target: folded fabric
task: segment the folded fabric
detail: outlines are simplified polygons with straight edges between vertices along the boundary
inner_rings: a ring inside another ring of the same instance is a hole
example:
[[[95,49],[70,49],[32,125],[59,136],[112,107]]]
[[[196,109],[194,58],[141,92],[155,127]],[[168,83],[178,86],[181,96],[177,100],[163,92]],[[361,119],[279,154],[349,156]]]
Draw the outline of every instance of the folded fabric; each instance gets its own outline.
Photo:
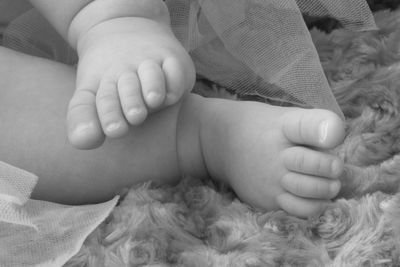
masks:
[[[303,18],[302,14],[319,17],[328,17],[336,19],[340,25],[351,31],[377,30],[373,16],[365,0],[220,0],[166,0],[171,16],[172,29],[177,37],[192,55],[198,73],[204,77],[234,91],[241,96],[255,96],[270,100],[299,106],[329,109],[342,116],[343,115],[333,95],[320,63],[319,57]]]
[[[117,203],[118,197],[104,203],[94,205],[70,206],[30,199],[30,195],[38,179],[35,175],[2,162],[0,162],[0,266],[8,267],[40,266],[61,266],[77,253],[88,235],[109,215]]]

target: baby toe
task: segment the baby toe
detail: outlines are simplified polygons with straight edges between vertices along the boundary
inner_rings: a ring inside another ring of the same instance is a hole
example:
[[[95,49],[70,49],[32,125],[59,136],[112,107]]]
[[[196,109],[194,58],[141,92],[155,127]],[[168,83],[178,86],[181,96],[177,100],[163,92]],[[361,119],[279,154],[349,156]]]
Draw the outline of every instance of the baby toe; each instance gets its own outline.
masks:
[[[299,197],[289,193],[285,193],[278,196],[277,199],[278,204],[282,209],[291,214],[298,217],[303,218],[307,218],[312,216],[322,211],[329,203],[329,201],[324,200],[308,199]]]
[[[101,126],[105,134],[109,137],[113,138],[117,138],[121,137],[127,133],[129,128],[124,118],[122,111],[118,93],[117,88],[117,83],[111,80],[103,80],[100,84],[96,97],[97,112],[100,120]]]
[[[185,88],[191,85],[187,85],[185,74],[186,70],[180,61],[173,57],[171,57],[164,60],[162,67],[165,75],[166,87],[166,98],[164,104],[167,105],[172,105],[179,101],[185,91],[191,90],[191,88]]]
[[[92,90],[77,89],[69,103],[67,114],[67,118],[68,140],[73,146],[79,149],[91,149],[99,146],[104,142],[104,137],[97,114],[95,103],[95,95]]]
[[[344,164],[342,160],[336,156],[322,152],[303,147],[290,147],[282,152],[283,161],[285,166],[289,171],[301,173],[315,176],[319,176],[327,178],[337,178],[341,175],[344,170]]]
[[[164,74],[159,64],[152,60],[147,60],[139,65],[137,71],[139,79],[141,84],[142,94],[146,104],[149,108],[154,109],[160,108],[164,101],[166,96],[165,79]]]
[[[283,120],[283,131],[288,140],[296,144],[313,146],[321,148],[333,148],[342,143],[345,135],[345,130],[344,123],[337,114],[327,110],[317,109],[297,109],[292,112],[288,112]]]
[[[290,172],[282,177],[281,182],[282,187],[292,194],[297,196],[306,198],[323,199],[331,199],[335,197],[339,193],[340,187],[340,181],[338,180],[327,179],[319,177],[307,175],[291,172]]]
[[[127,121],[133,125],[138,125],[142,123],[146,119],[148,112],[142,96],[140,82],[138,76],[134,73],[122,74],[118,81],[118,91],[121,104],[123,112]]]

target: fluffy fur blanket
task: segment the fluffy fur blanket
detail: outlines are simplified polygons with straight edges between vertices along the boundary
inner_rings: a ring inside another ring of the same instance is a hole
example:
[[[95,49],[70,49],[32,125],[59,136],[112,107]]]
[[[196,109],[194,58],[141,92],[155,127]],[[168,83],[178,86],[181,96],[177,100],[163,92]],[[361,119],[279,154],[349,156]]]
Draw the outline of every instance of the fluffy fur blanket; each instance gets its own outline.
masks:
[[[312,34],[324,68],[335,95],[347,119],[347,137],[343,145],[335,150],[346,162],[346,171],[341,178],[343,187],[339,197],[323,212],[308,220],[297,219],[281,211],[265,213],[256,212],[241,202],[227,189],[209,182],[187,179],[176,186],[157,188],[147,185],[132,188],[107,220],[91,234],[80,251],[66,266],[400,266],[400,58],[400,11],[381,11],[375,14],[380,31],[352,33],[339,29],[327,34],[313,28]]]

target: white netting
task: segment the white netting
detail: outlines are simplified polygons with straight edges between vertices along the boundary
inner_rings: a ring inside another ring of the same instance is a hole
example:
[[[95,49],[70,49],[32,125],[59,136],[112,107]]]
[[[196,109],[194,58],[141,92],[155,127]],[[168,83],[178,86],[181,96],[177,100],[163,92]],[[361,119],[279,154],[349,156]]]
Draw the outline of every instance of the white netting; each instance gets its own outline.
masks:
[[[52,27],[37,11],[32,9],[18,17],[9,24],[4,33],[3,42],[3,46],[10,48],[32,55],[47,58],[68,64],[72,64],[76,63],[77,59],[76,53],[73,50]]]
[[[18,205],[22,205],[28,200],[33,189],[37,182],[37,177],[31,173],[15,168],[13,168],[9,165],[3,162],[0,162],[0,199],[2,200],[11,202]]]
[[[75,206],[69,206],[28,199],[38,179],[35,175],[4,163],[0,161],[0,266],[4,267],[45,266],[61,266],[78,252],[87,236],[105,219],[115,206],[117,202],[117,197],[105,203],[95,205]]]
[[[373,17],[366,2],[362,0],[289,0],[166,0],[170,9],[174,32],[192,54],[198,73],[229,88],[242,95],[257,95],[262,97],[303,106],[307,106],[330,109],[340,114],[342,114],[332,94],[322,69],[317,53],[302,17],[301,12],[311,16],[328,16],[336,19],[345,27],[352,30],[370,30],[376,28]]]
[[[327,16],[337,19],[343,27],[353,30],[370,30],[376,27],[371,13],[365,0],[165,0],[171,15],[172,27],[176,36],[190,52],[194,60],[197,71],[200,75],[231,89],[240,95],[255,95],[264,98],[306,107],[326,108],[342,114],[333,96],[322,69],[317,53],[302,17],[302,13],[312,16]],[[77,61],[74,53],[37,12],[31,11],[20,17],[11,24],[5,35],[5,45],[18,50],[72,64]]]
[[[372,13],[370,11],[366,0],[347,0],[343,1],[333,0],[296,0],[297,3],[301,11],[306,14],[313,16],[325,17],[325,16],[338,19],[343,26],[349,29],[356,30],[371,30],[376,29],[376,27]]]

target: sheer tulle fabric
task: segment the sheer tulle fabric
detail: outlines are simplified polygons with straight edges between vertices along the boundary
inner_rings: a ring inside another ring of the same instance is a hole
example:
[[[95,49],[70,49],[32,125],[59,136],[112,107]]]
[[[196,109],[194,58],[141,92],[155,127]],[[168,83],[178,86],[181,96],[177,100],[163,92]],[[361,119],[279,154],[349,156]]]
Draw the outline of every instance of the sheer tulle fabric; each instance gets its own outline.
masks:
[[[342,25],[350,30],[371,30],[376,28],[372,14],[365,0],[230,0],[166,0],[171,12],[173,28],[176,35],[191,53],[194,59],[198,73],[216,82],[233,90],[240,95],[255,95],[272,100],[289,103],[300,106],[330,109],[341,115],[342,114],[333,96],[320,64],[319,58],[307,28],[302,17],[302,13],[312,16],[328,16],[337,19]]]
[[[0,266],[8,267],[21,266],[61,266],[79,251],[85,239],[111,212],[117,203],[118,197],[104,203],[94,205],[70,206],[30,199],[30,195],[38,180],[35,175],[0,161]]]
[[[350,30],[371,30],[376,28],[373,17],[365,0],[214,0],[165,0],[171,15],[172,28],[175,34],[192,56],[199,74],[229,89],[242,96],[253,95],[267,99],[300,106],[330,109],[341,115],[342,114],[334,98],[321,66],[317,53],[302,17],[302,13],[312,16],[327,16],[338,19],[340,24]],[[5,45],[15,49],[71,64],[76,61],[76,55],[36,11],[30,11],[17,19],[11,24],[5,35]]]

